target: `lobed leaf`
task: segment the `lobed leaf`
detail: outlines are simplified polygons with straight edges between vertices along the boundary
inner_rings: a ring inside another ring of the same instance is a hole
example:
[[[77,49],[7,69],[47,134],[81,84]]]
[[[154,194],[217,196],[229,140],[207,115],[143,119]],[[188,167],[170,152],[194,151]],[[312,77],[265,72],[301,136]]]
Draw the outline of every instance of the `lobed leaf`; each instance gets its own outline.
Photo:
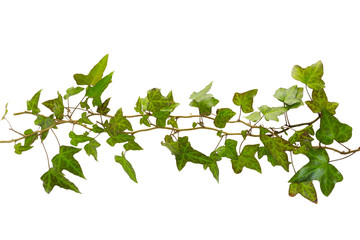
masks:
[[[283,114],[288,111],[288,108],[284,107],[269,107],[265,105],[262,105],[262,106],[258,108],[264,116],[267,121],[271,120],[275,121],[279,121],[278,116],[282,115]]]
[[[64,99],[66,100],[70,97],[76,95],[84,90],[84,88],[80,87],[71,87],[66,90],[66,94],[64,95]]]
[[[220,108],[222,109],[217,109],[216,114],[217,114],[214,120],[214,125],[219,128],[223,128],[225,127],[227,122],[236,114],[235,112],[228,108]]]
[[[261,119],[261,115],[260,112],[256,111],[258,112],[254,112],[247,116],[245,117],[248,119],[253,122],[256,122],[260,120]]]
[[[303,88],[299,88],[295,85],[288,89],[282,88],[280,88],[275,92],[274,97],[276,98],[280,101],[284,103],[286,107],[290,109],[295,108],[296,108],[303,105],[302,99],[303,95]]]
[[[72,147],[70,146],[60,146],[60,149],[59,154],[55,155],[51,160],[53,164],[54,169],[60,172],[63,170],[66,170],[73,174],[83,178],[85,178],[84,176],[80,165],[73,155],[81,151],[81,149]]]
[[[40,126],[42,130],[46,129],[51,127],[56,128],[55,121],[53,118],[53,115],[51,115],[48,117],[46,117],[39,115],[35,121],[34,120],[35,125],[36,125]],[[44,141],[48,134],[48,130],[41,133],[41,140]]]
[[[321,110],[320,128],[316,133],[316,137],[321,143],[326,144],[332,144],[335,139],[338,143],[343,143],[348,141],[352,136],[352,127],[346,124],[342,123],[326,109]]]
[[[54,99],[49,100],[42,103],[45,107],[49,108],[55,115],[56,118],[59,119],[63,119],[64,107],[63,103],[63,99],[59,92],[57,93],[58,97]]]
[[[41,180],[43,181],[43,185],[44,189],[47,193],[50,193],[56,185],[62,188],[67,189],[80,193],[79,189],[71,182],[66,178],[65,178],[64,174],[58,171],[53,168],[50,168],[48,171],[41,176]]]
[[[80,74],[75,74],[74,77],[75,80],[78,85],[89,85],[93,86],[97,84],[102,78],[104,72],[106,68],[108,59],[108,54],[107,54],[91,69],[88,75]]]
[[[93,98],[93,99],[92,103],[94,107],[97,106],[101,106],[102,102],[101,101],[101,96],[104,91],[112,81],[112,76],[114,72],[112,72],[106,76],[99,81],[93,86],[89,86],[86,91],[86,96],[90,97],[88,98]]]
[[[261,167],[258,161],[255,157],[254,155],[255,155],[259,148],[259,144],[255,144],[255,145],[245,145],[242,151],[236,160],[232,159],[231,161],[233,170],[237,174],[241,173],[244,167],[255,170],[261,173]]]
[[[42,90],[39,90],[31,99],[30,101],[27,101],[27,110],[32,111],[33,114],[38,114],[40,111],[39,107],[38,109],[38,104],[40,96]]]
[[[310,66],[305,68],[305,69],[297,65],[294,66],[292,70],[292,76],[294,79],[299,81],[305,84],[310,88],[315,90],[319,90],[325,88],[325,84],[323,80],[322,81],[323,71],[323,65],[321,61],[316,62],[318,63],[313,64]]]
[[[293,197],[297,195],[299,193],[305,198],[314,203],[317,204],[318,201],[316,191],[312,181],[307,181],[309,182],[292,183],[290,184],[289,189],[289,196]]]
[[[211,114],[212,108],[218,104],[219,100],[215,99],[211,94],[207,94],[207,92],[211,89],[212,83],[212,81],[210,84],[205,87],[205,88],[198,92],[193,92],[190,97],[192,100],[189,105],[193,107],[197,107],[199,110],[199,114],[207,116]]]
[[[70,145],[76,146],[80,143],[81,143],[93,140],[95,138],[89,137],[88,136],[89,132],[85,132],[84,134],[80,135],[75,134],[73,131],[70,131],[69,136],[71,139],[70,143],[72,144]]]
[[[238,106],[240,106],[242,111],[245,113],[250,113],[254,111],[253,106],[253,99],[256,95],[258,91],[258,89],[254,89],[243,93],[240,93],[236,92],[233,97],[233,103]]]
[[[305,102],[310,109],[315,113],[320,113],[322,109],[326,109],[328,111],[333,115],[335,115],[336,112],[335,111],[339,104],[335,102],[329,102],[325,92],[324,89],[320,89],[322,90],[313,90],[312,95],[312,101],[307,101]]]
[[[88,156],[92,155],[97,162],[97,148],[101,146],[100,142],[99,144],[95,139],[93,139],[88,142],[90,143],[87,143],[84,147],[84,149]]]

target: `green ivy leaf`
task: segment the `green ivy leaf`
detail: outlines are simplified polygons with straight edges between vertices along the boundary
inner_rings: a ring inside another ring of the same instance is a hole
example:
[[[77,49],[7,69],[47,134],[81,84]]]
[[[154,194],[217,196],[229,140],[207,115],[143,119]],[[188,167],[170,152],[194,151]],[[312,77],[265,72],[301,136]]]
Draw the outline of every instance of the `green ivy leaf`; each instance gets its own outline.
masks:
[[[235,112],[228,108],[220,108],[222,109],[217,109],[216,113],[217,115],[214,120],[214,125],[219,128],[223,128],[225,127],[227,122],[236,114]]]
[[[101,146],[100,142],[99,144],[95,139],[93,139],[88,142],[90,143],[87,143],[84,147],[84,149],[88,156],[92,155],[97,162],[97,148]]]
[[[58,186],[62,188],[67,189],[80,193],[80,192],[76,186],[66,178],[65,178],[64,174],[58,171],[53,168],[50,168],[48,171],[41,176],[41,180],[43,181],[43,185],[44,189],[47,193],[50,193],[55,186]]]
[[[290,109],[295,108],[296,108],[303,105],[302,99],[303,95],[303,88],[299,88],[295,85],[288,89],[282,88],[280,88],[275,92],[274,97],[276,98],[280,101],[284,103],[286,107]]]
[[[123,116],[123,112],[121,107],[120,109],[118,109],[115,115],[110,120],[108,125],[105,129],[105,130],[111,137],[116,135],[127,130],[133,131],[132,126],[128,119],[127,118]]]
[[[253,122],[256,122],[260,120],[261,119],[261,115],[260,112],[256,111],[257,112],[254,112],[249,115],[244,118],[246,118]]]
[[[81,143],[93,140],[93,138],[92,137],[88,137],[88,132],[83,133],[85,134],[79,135],[75,134],[72,130],[69,134],[69,136],[71,139],[70,143],[74,146],[76,146],[80,143]]]
[[[104,129],[100,127],[96,124],[95,123],[92,127],[92,131],[95,133],[101,133],[105,131]]]
[[[66,94],[64,95],[64,99],[66,100],[71,96],[72,96],[76,95],[84,90],[84,88],[80,87],[71,87],[66,90]]]
[[[40,111],[39,107],[38,109],[38,104],[40,96],[42,90],[39,90],[31,99],[30,101],[27,101],[27,110],[32,111],[33,114],[38,114]]]
[[[340,143],[343,143],[348,141],[352,136],[352,127],[346,124],[341,123],[339,120],[325,109],[321,110],[320,128],[316,133],[316,138],[322,143],[328,145],[333,143],[333,139]]]
[[[81,149],[72,147],[70,146],[60,146],[60,149],[59,154],[55,155],[52,159],[52,161],[54,169],[60,172],[63,170],[66,170],[73,174],[83,178],[85,179],[80,165],[73,155],[81,151]]]
[[[1,120],[4,120],[8,112],[7,106],[8,108],[8,103],[6,103],[5,108],[5,112]]]
[[[108,138],[106,142],[111,146],[113,147],[117,143],[122,143],[130,141],[135,139],[136,138],[132,135],[129,135],[125,133],[118,133],[118,134],[110,136],[110,138]]]
[[[46,101],[42,103],[45,107],[49,108],[55,115],[56,118],[59,119],[63,119],[64,107],[63,103],[63,99],[59,92],[58,93],[58,98]]]
[[[35,121],[34,120],[35,125],[37,125],[41,127],[41,130],[43,130],[53,126],[53,128],[55,128],[56,130],[55,121],[53,118],[53,115],[51,115],[48,117],[46,117],[39,115]],[[47,137],[48,133],[48,130],[41,133],[41,140],[43,140]]]
[[[176,119],[174,117],[170,117],[172,118],[168,119],[167,124],[172,126],[174,128],[178,129],[178,125]]]
[[[86,98],[84,101],[80,102],[81,109],[82,108],[84,108],[88,110],[89,108],[90,110],[90,107],[87,102],[89,98]]]
[[[88,113],[84,112],[81,114],[81,118],[78,120],[79,124],[93,124],[89,119],[87,116],[87,114]]]
[[[260,139],[264,145],[266,149],[259,149],[259,158],[260,158],[264,155],[268,155],[268,161],[274,166],[278,165],[283,167],[288,173],[289,170],[289,166],[290,162],[288,161],[288,157],[285,151],[292,151],[295,149],[293,145],[284,139],[280,137],[271,137],[266,135],[267,130],[261,127],[260,128]]]
[[[212,164],[215,160],[212,158],[192,148],[190,142],[188,141],[188,137],[179,137],[177,141],[173,141],[172,137],[168,135],[166,135],[165,140],[166,141],[161,143],[161,144],[169,149],[173,155],[175,155],[176,162],[178,170],[181,171],[185,166],[187,162],[190,162],[198,164],[202,164],[208,166]]]
[[[238,161],[238,156],[236,148],[237,144],[237,141],[232,139],[226,139],[224,146],[219,147],[216,151],[219,155],[221,157],[226,157],[232,160]]]
[[[110,108],[108,108],[108,105],[111,98],[106,99],[97,109],[96,112],[101,114],[102,115],[106,115],[110,110]]]
[[[107,54],[91,69],[88,75],[80,74],[75,74],[74,77],[75,80],[78,85],[91,85],[93,86],[97,84],[102,78],[107,65],[108,58],[108,54]]]
[[[319,90],[325,88],[325,84],[323,80],[321,79],[323,75],[323,65],[321,61],[316,62],[318,63],[313,64],[310,66],[305,68],[305,69],[297,65],[294,66],[292,70],[292,76],[294,79],[299,81],[305,84],[310,88],[315,90]]]
[[[258,161],[254,156],[256,152],[257,152],[259,148],[259,144],[254,144],[256,145],[246,145],[238,157],[238,159],[233,159],[231,160],[233,171],[237,174],[241,173],[244,167],[255,170],[261,173],[261,167]]]
[[[24,151],[30,150],[33,146],[29,146],[25,145],[23,147],[21,143],[18,143],[14,145],[15,151],[15,153],[20,155]]]
[[[311,136],[315,135],[314,134],[314,130],[312,125],[310,125],[301,130],[297,131],[290,137],[288,141],[292,144],[294,144],[297,142],[298,142],[302,145],[301,146],[305,145],[307,146],[311,146],[311,142],[314,140]]]
[[[247,136],[249,131],[247,130],[242,130],[241,133],[242,136],[244,140],[245,140]]]
[[[93,99],[92,103],[94,107],[97,106],[101,106],[102,102],[101,101],[101,96],[104,91],[112,81],[112,76],[114,72],[112,72],[106,76],[96,83],[93,87],[91,86],[88,87],[86,91],[86,96],[90,97],[88,98],[93,98]]]
[[[136,175],[134,170],[130,162],[125,158],[124,153],[125,152],[122,152],[122,156],[115,156],[115,161],[121,164],[125,172],[127,173],[131,180],[132,180],[137,183]]]
[[[329,196],[335,186],[336,183],[342,181],[343,177],[339,171],[335,167],[329,163],[329,157],[325,149],[319,149],[309,148],[305,155],[309,158],[310,162],[303,166],[288,182],[294,183],[309,182],[307,181],[318,180],[320,183],[320,187],[322,192],[325,196]]]
[[[289,187],[289,196],[293,197],[297,195],[299,193],[305,198],[314,203],[317,204],[318,201],[316,191],[312,181],[308,181],[308,182],[295,183],[291,183]]]
[[[241,106],[242,111],[245,113],[250,113],[254,111],[253,106],[253,99],[256,95],[258,91],[258,89],[254,89],[243,93],[238,93],[236,92],[233,97],[233,103],[238,106]]]
[[[126,151],[133,150],[143,150],[141,146],[133,140],[129,140],[131,141],[128,141],[128,143],[125,143],[124,146],[123,146]]]
[[[148,119],[150,116],[148,115],[143,115],[141,119],[140,117],[140,124],[143,124],[147,126],[147,127],[151,127],[150,123]]]
[[[199,111],[200,115],[204,115],[207,116],[211,114],[212,107],[216,106],[218,104],[219,100],[215,99],[212,95],[213,94],[207,94],[211,88],[212,84],[212,82],[199,92],[193,92],[190,97],[192,100],[189,105],[193,107],[195,107],[199,108]]]
[[[265,105],[262,105],[262,106],[258,108],[265,117],[265,118],[267,121],[271,120],[275,121],[279,121],[278,116],[282,115],[283,114],[289,110],[285,107],[269,107]]]
[[[312,101],[307,101],[305,102],[307,105],[312,111],[312,112],[317,113],[321,112],[322,109],[326,109],[328,111],[333,115],[335,115],[336,112],[335,111],[339,104],[335,102],[329,102],[325,92],[324,89],[320,89],[322,90],[313,90],[312,95]]]

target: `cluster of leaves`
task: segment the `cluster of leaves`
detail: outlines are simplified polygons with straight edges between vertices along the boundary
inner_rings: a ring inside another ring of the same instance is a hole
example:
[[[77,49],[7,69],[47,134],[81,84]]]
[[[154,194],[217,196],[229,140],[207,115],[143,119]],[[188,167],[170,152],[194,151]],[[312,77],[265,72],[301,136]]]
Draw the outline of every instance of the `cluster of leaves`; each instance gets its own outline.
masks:
[[[40,89],[27,103],[27,111],[18,114],[30,114],[35,117],[34,124],[38,126],[38,130],[28,129],[17,139],[12,140],[16,154],[20,154],[31,149],[38,139],[42,144],[47,138],[49,131],[54,132],[58,125],[67,123],[85,128],[85,132],[77,133],[73,130],[69,133],[70,145],[61,145],[58,140],[59,152],[50,160],[48,156],[48,170],[41,177],[45,191],[49,194],[55,186],[80,192],[76,185],[65,176],[64,170],[81,178],[85,178],[82,168],[74,156],[83,149],[90,156],[98,161],[98,148],[102,145],[95,139],[102,134],[107,134],[106,143],[111,146],[122,144],[123,150],[120,155],[114,156],[115,161],[121,165],[131,180],[137,182],[135,171],[125,155],[129,151],[143,150],[135,140],[135,133],[161,128],[169,130],[161,144],[170,150],[171,154],[175,156],[177,169],[181,171],[188,162],[203,165],[204,170],[209,169],[215,179],[219,182],[219,171],[218,162],[225,158],[230,159],[234,173],[239,174],[246,168],[262,173],[260,161],[265,155],[272,166],[279,166],[289,173],[290,165],[294,166],[291,154],[302,154],[310,160],[302,167],[290,178],[289,195],[294,196],[299,193],[308,200],[317,203],[317,195],[313,180],[319,181],[321,192],[328,197],[337,183],[343,181],[343,176],[331,162],[327,150],[334,149],[326,146],[336,142],[343,144],[352,137],[352,127],[341,122],[334,116],[339,103],[329,102],[324,90],[325,84],[323,80],[323,66],[321,61],[305,68],[295,65],[292,71],[292,77],[304,84],[301,88],[296,85],[289,88],[279,88],[273,96],[280,101],[280,106],[261,105],[256,112],[253,106],[258,90],[254,89],[244,92],[236,92],[233,97],[233,104],[239,108],[239,119],[230,121],[237,113],[229,108],[212,109],[218,104],[219,100],[209,93],[213,84],[211,83],[201,90],[190,95],[190,106],[197,109],[199,115],[183,116],[173,116],[173,112],[179,104],[175,102],[171,90],[165,97],[157,87],[149,90],[145,97],[139,97],[134,108],[138,115],[130,116],[139,118],[139,123],[147,128],[134,131],[128,116],[124,115],[122,108],[116,109],[114,116],[110,115],[109,98],[103,100],[102,95],[112,81],[113,72],[103,77],[109,56],[105,55],[87,74],[74,74],[76,85],[67,89],[63,96],[58,92],[56,98],[42,102],[42,105],[51,111],[51,115],[43,115],[39,107]],[[219,139],[217,147],[209,154],[205,154],[192,147],[188,136],[179,136],[183,131],[206,129],[216,132]],[[311,122],[294,125],[290,125],[286,112],[304,105],[303,98],[304,88],[313,90],[309,101],[304,101],[309,109],[318,116]],[[263,118],[267,121],[278,121],[281,115],[285,116],[285,124],[282,128],[265,127],[259,123]],[[178,127],[178,119],[196,117],[200,119],[191,128],[182,129]],[[240,133],[230,133],[225,131],[225,127],[231,123],[239,123],[245,127]],[[69,107],[69,99],[83,92],[82,98],[75,107]],[[242,144],[250,137],[259,138],[259,144]],[[206,126],[203,119],[210,119],[214,126]],[[240,143],[228,136],[241,135]],[[320,119],[320,127],[315,132],[314,123]],[[242,112],[247,114],[248,123],[241,119]],[[81,117],[75,118],[74,112],[81,112]],[[341,153],[350,155],[357,150],[350,151]],[[293,129],[293,134],[288,136],[288,129]],[[7,107],[2,119],[6,119]],[[254,129],[259,134],[253,134]],[[84,143],[83,147],[77,146]]]

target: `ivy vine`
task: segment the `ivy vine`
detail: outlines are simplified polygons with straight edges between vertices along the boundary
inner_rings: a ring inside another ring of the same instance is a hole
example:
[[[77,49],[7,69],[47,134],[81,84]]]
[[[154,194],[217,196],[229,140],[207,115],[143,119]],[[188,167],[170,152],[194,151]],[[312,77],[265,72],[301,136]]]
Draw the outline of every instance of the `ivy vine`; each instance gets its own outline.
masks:
[[[280,106],[270,107],[264,104],[254,111],[253,102],[258,90],[254,89],[244,92],[236,92],[233,97],[233,102],[239,111],[236,112],[229,108],[221,108],[213,110],[219,102],[210,92],[213,83],[208,84],[203,90],[191,93],[189,105],[199,112],[195,115],[180,116],[171,114],[180,103],[175,102],[171,91],[164,96],[159,88],[154,88],[148,91],[144,97],[139,97],[134,108],[136,115],[125,115],[121,107],[111,116],[109,106],[110,98],[103,100],[103,93],[112,81],[113,72],[103,77],[109,56],[105,55],[87,74],[74,74],[76,85],[67,89],[64,95],[58,92],[56,97],[41,103],[52,112],[49,116],[43,114],[38,106],[42,89],[36,93],[27,102],[27,110],[13,115],[29,114],[34,116],[35,129],[29,128],[22,133],[13,129],[7,117],[8,109],[7,103],[2,119],[7,121],[12,131],[19,135],[18,138],[0,141],[0,143],[14,143],[15,154],[20,154],[33,148],[36,142],[42,145],[46,154],[48,170],[41,177],[44,189],[49,194],[55,186],[80,193],[78,187],[66,178],[63,170],[85,179],[83,171],[75,156],[81,149],[98,161],[97,149],[102,145],[97,140],[98,135],[108,135],[106,143],[113,147],[118,144],[122,144],[124,150],[113,158],[121,165],[131,180],[137,182],[136,174],[126,155],[128,151],[144,150],[137,142],[135,137],[137,133],[161,129],[169,130],[160,144],[167,148],[175,158],[177,167],[180,172],[188,162],[203,165],[204,170],[209,169],[215,179],[219,182],[219,173],[218,162],[224,158],[230,159],[234,173],[239,174],[246,168],[261,173],[260,159],[264,157],[274,166],[279,166],[287,172],[294,171],[289,181],[289,195],[294,196],[298,194],[317,204],[317,193],[312,181],[319,180],[321,192],[328,197],[337,183],[343,180],[342,175],[332,162],[344,159],[358,152],[360,148],[352,150],[344,145],[352,136],[352,127],[339,121],[335,116],[338,103],[329,101],[324,90],[326,83],[322,80],[323,72],[323,65],[321,61],[304,68],[297,65],[292,68],[292,78],[304,84],[302,88],[296,85],[287,89],[279,88],[273,96],[280,101]],[[193,148],[188,136],[183,136],[184,132],[200,130],[213,131],[219,139],[216,148],[209,154],[205,154]],[[303,99],[304,89],[310,99],[304,103],[316,115],[310,122],[291,124],[287,112],[304,105]],[[61,145],[54,130],[64,124],[72,124],[73,128],[69,135],[71,145]],[[60,152],[50,159],[44,144],[50,131],[55,135]],[[305,155],[310,161],[297,171],[293,162],[298,154]],[[279,116],[284,116],[285,124],[280,127],[264,127],[260,121],[279,121]],[[192,126],[185,128],[178,128],[178,121],[186,118],[194,119]],[[243,126],[239,132],[224,131],[228,124],[239,124]],[[70,106],[70,99],[79,94],[84,94],[75,106]],[[332,151],[345,156],[338,159],[330,159],[327,151]],[[133,129],[131,119],[137,119],[143,129]],[[248,138],[259,138],[259,144],[245,144]],[[335,141],[345,149],[340,150],[330,146]],[[86,132],[75,132],[75,126],[81,126]],[[320,121],[320,127],[315,132],[314,123]]]

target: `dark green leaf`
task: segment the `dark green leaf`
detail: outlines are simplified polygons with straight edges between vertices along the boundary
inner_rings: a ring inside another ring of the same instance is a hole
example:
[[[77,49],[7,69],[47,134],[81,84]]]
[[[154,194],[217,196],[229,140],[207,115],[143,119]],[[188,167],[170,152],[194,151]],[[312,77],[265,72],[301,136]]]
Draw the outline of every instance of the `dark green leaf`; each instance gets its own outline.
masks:
[[[93,86],[101,80],[104,72],[106,68],[108,59],[108,54],[107,54],[91,69],[88,75],[79,74],[75,74],[74,77],[74,78],[78,85],[91,85]]]
[[[88,142],[90,143],[87,143],[84,147],[85,152],[90,156],[91,155],[93,156],[96,161],[97,161],[97,148],[100,147],[101,144],[99,143],[94,139],[93,139]]]
[[[318,62],[310,66],[305,68],[305,69],[297,65],[294,66],[292,70],[292,76],[294,79],[299,81],[305,84],[312,89],[317,90],[324,89],[325,85],[324,81],[321,79],[323,75],[323,65],[321,61],[318,61]]]
[[[250,113],[254,111],[253,106],[253,99],[256,95],[258,91],[258,89],[254,89],[243,93],[238,93],[236,92],[233,97],[233,103],[238,106],[241,106],[242,111],[245,113]]]
[[[96,124],[94,124],[92,130],[94,133],[100,133],[104,132],[104,129],[100,127]]]
[[[34,133],[32,129],[27,129],[26,131],[25,129],[24,135],[26,136],[25,139],[24,144],[25,146],[29,146],[33,144],[32,143],[36,140],[37,136],[37,134],[31,135],[32,136],[28,136],[26,135],[29,135],[33,133]]]
[[[227,122],[234,116],[235,116],[236,113],[231,110],[232,109],[226,108],[220,108],[222,109],[217,109],[216,113],[217,115],[214,120],[214,125],[219,128],[223,128],[225,127]]]
[[[59,154],[55,155],[52,159],[52,161],[54,169],[60,172],[63,170],[66,170],[73,174],[83,178],[85,178],[84,176],[80,165],[73,155],[81,151],[81,149],[72,147],[70,146],[61,146],[60,149]]]
[[[94,105],[92,106],[101,106],[102,102],[101,101],[101,96],[104,91],[108,86],[111,83],[112,79],[113,72],[111,72],[111,73],[103,78],[99,81],[93,86],[89,86],[87,89],[86,94],[89,98],[93,98],[92,104]]]
[[[315,113],[317,113],[321,112],[322,109],[326,109],[327,110],[333,115],[335,115],[336,112],[335,111],[339,104],[335,102],[329,102],[325,92],[324,89],[320,89],[322,90],[313,90],[312,95],[312,101],[307,101],[305,102],[310,109]]]
[[[111,98],[109,98],[105,100],[101,105],[101,106],[98,107],[96,111],[101,114],[104,115],[106,115],[110,110],[110,108],[108,108],[108,105]]]
[[[114,136],[118,134],[127,130],[133,131],[131,123],[127,119],[127,118],[123,116],[122,108],[120,108],[116,113],[113,118],[110,119],[109,123],[106,127],[105,130],[109,135],[110,136]]]
[[[46,117],[39,115],[35,121],[34,120],[35,125],[36,125],[40,126],[42,130],[46,129],[53,126],[53,128],[56,128],[55,124],[55,120],[53,119],[53,115]],[[48,130],[41,133],[41,139],[43,140],[47,137],[48,133]]]
[[[218,162],[213,162],[215,163],[211,163],[209,166],[209,168],[213,176],[217,181],[218,183],[219,181],[219,169],[217,163]]]
[[[39,107],[38,109],[38,104],[40,96],[40,94],[42,90],[39,90],[31,99],[30,101],[27,101],[27,110],[32,111],[33,114],[38,114],[40,111]]]
[[[310,136],[314,135],[314,130],[312,125],[310,125],[301,130],[297,131],[290,137],[288,141],[292,144],[294,144],[297,142],[298,142],[302,145],[312,146],[311,145],[311,143],[314,139]]]
[[[137,183],[136,175],[134,170],[130,162],[125,158],[124,153],[122,153],[122,156],[115,156],[115,161],[121,164],[125,172],[127,173],[131,180],[132,180]]]
[[[316,137],[321,143],[326,144],[332,144],[334,139],[335,140],[340,143],[347,142],[352,136],[352,127],[346,124],[341,123],[339,120],[325,109],[321,110],[320,128],[316,133]]]
[[[318,201],[316,191],[314,186],[312,182],[310,180],[309,182],[293,183],[290,184],[289,189],[289,196],[293,197],[300,193],[303,197],[316,204]]]
[[[265,117],[265,118],[268,122],[270,120],[279,121],[278,116],[282,115],[283,114],[289,110],[285,107],[269,107],[265,105],[262,105],[262,106],[258,108]]]
[[[160,89],[156,88],[152,89],[147,92],[147,103],[146,110],[156,113],[160,111],[172,112],[179,104],[175,102],[174,102],[171,90],[166,97],[162,95]]]
[[[274,97],[276,98],[280,101],[284,103],[286,107],[290,109],[295,108],[296,108],[303,105],[302,99],[303,95],[303,88],[299,88],[295,85],[288,89],[282,88],[280,88],[275,92]]]
[[[294,183],[309,182],[307,181],[318,180],[320,183],[320,187],[322,192],[325,196],[329,196],[335,186],[336,183],[342,181],[343,177],[339,171],[335,167],[329,163],[329,157],[325,149],[319,149],[309,148],[305,154],[309,158],[310,162],[303,166],[288,182]]]
[[[63,99],[59,92],[58,93],[58,98],[46,101],[42,103],[42,104],[48,108],[54,113],[56,118],[59,119],[63,119],[64,107],[63,103]]]
[[[66,91],[66,95],[65,93],[64,97],[65,101],[67,99],[71,96],[72,96],[76,95],[84,90],[84,88],[80,87],[70,87],[72,88],[68,88]]]
[[[288,161],[288,157],[285,151],[292,151],[295,149],[293,145],[284,139],[280,137],[271,137],[266,135],[267,130],[261,127],[260,130],[260,139],[266,148],[266,150],[263,149],[259,150],[259,158],[261,158],[264,154],[268,156],[268,161],[274,166],[279,165],[283,167],[288,173],[289,170],[289,166],[290,162]]]
[[[133,150],[143,150],[141,146],[133,140],[129,140],[131,141],[128,141],[128,143],[125,143],[124,146],[123,146],[126,151]]]
[[[85,134],[79,135],[75,134],[72,130],[69,134],[69,136],[71,139],[70,143],[74,146],[76,146],[80,143],[81,143],[93,140],[93,138],[92,137],[88,137],[88,132],[83,133]]]
[[[84,101],[80,102],[80,104],[81,108],[90,109],[90,107],[87,102],[89,98],[86,98]]]
[[[261,173],[261,167],[258,161],[254,156],[256,152],[257,152],[259,148],[259,144],[255,144],[257,145],[246,145],[238,157],[238,159],[233,159],[231,160],[233,171],[237,174],[241,173],[244,167],[255,170]]]
[[[50,168],[48,171],[41,176],[41,180],[43,181],[43,186],[46,192],[49,193],[52,191],[52,190],[56,185],[62,188],[67,189],[80,193],[80,192],[76,186],[71,182],[67,179],[65,178],[64,174],[58,171],[53,168]]]
[[[209,157],[202,153],[192,148],[190,142],[188,141],[188,137],[180,137],[179,136],[178,141],[174,142],[170,135],[166,135],[165,140],[166,141],[161,143],[161,144],[169,149],[173,155],[175,155],[177,167],[179,171],[183,169],[188,161],[193,163],[206,165],[208,166],[214,162],[214,159]]]

